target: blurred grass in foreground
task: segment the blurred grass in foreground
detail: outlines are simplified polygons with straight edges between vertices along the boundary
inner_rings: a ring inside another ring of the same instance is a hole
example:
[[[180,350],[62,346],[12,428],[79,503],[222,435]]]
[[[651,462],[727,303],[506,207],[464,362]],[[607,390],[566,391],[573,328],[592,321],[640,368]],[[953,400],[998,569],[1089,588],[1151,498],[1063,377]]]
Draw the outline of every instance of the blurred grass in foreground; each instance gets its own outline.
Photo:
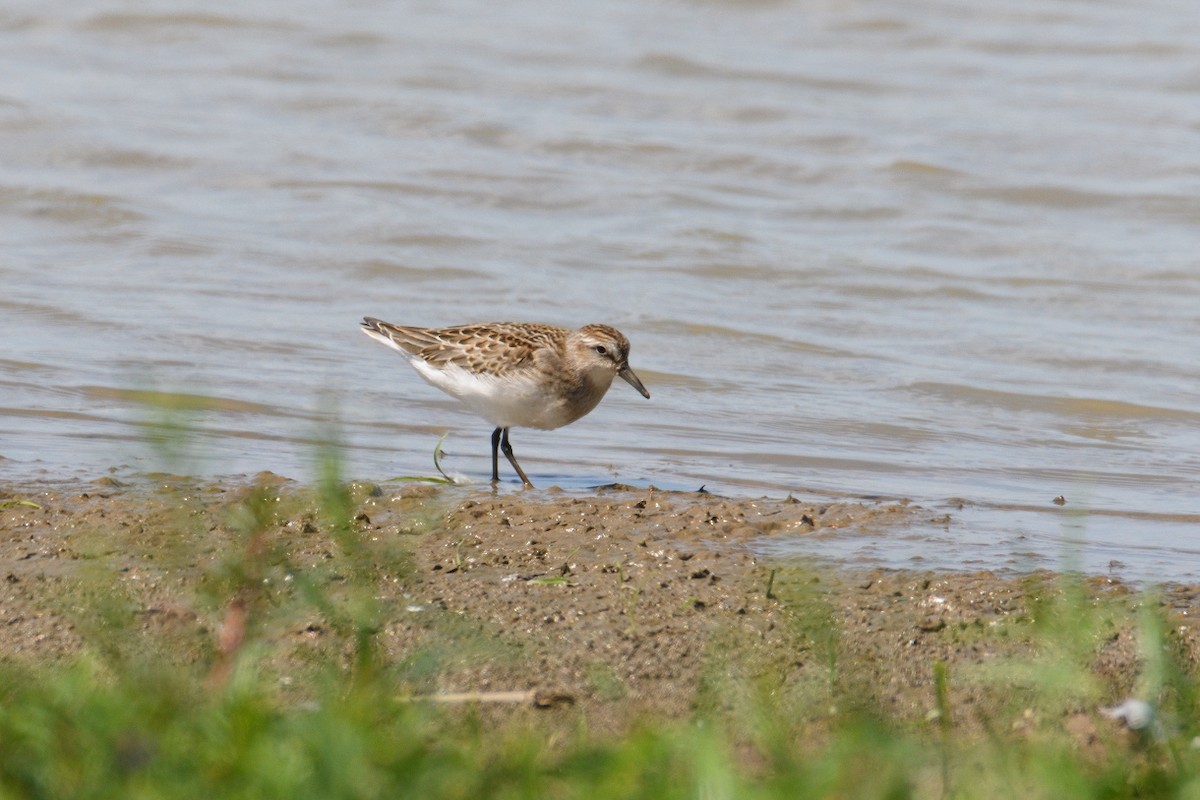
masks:
[[[343,479],[336,446],[322,450],[313,521],[336,547],[326,566],[296,563],[263,533],[278,520],[278,497],[266,486],[251,487],[230,509],[228,526],[237,535],[197,586],[195,602],[217,623],[197,656],[169,648],[147,648],[119,592],[95,584],[93,622],[79,625],[86,640],[84,655],[64,664],[5,663],[0,668],[0,797],[347,798],[411,796],[425,798],[612,798],[1199,797],[1195,677],[1148,595],[1139,626],[1144,667],[1137,695],[1158,709],[1154,727],[1087,747],[1051,726],[1015,734],[1007,721],[1026,709],[1093,709],[1103,693],[1088,668],[1113,609],[1090,602],[1074,578],[1035,612],[1034,652],[1029,659],[1003,661],[974,675],[958,675],[941,662],[929,663],[936,713],[926,726],[892,718],[863,698],[852,664],[839,663],[836,615],[799,575],[772,583],[792,625],[828,666],[818,684],[781,688],[771,664],[747,663],[733,631],[727,651],[713,653],[713,670],[691,719],[636,723],[620,735],[593,733],[582,715],[564,726],[539,712],[504,714],[473,706],[439,707],[407,699],[432,683],[437,656],[388,664],[375,640],[391,609],[379,598],[380,581],[402,579],[410,572],[402,551],[366,541],[354,523],[358,499]],[[962,737],[947,687],[957,679],[1011,686],[1012,708]],[[305,669],[283,689],[274,665],[286,620],[315,615],[332,631],[332,644],[311,653]],[[190,525],[186,493],[180,493],[179,526]],[[177,544],[164,546],[170,559],[193,558]],[[466,634],[447,626],[442,632],[455,648]],[[193,541],[162,530],[162,540]]]

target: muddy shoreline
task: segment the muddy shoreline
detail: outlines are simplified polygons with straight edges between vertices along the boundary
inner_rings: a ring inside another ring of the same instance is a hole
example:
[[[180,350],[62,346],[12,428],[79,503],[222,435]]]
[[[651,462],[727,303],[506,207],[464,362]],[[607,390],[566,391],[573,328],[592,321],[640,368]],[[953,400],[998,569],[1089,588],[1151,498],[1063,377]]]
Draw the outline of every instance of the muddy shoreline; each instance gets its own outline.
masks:
[[[246,633],[271,644],[254,665],[277,676],[283,694],[303,695],[304,676],[315,655],[343,648],[336,623],[294,597],[296,576],[314,575],[334,597],[364,589],[381,610],[380,657],[388,665],[403,665],[400,690],[416,695],[524,692],[600,728],[621,729],[647,718],[682,718],[698,712],[732,713],[769,697],[816,718],[852,703],[903,723],[922,724],[937,712],[933,665],[944,664],[952,677],[949,699],[964,726],[976,719],[1010,718],[1013,725],[1074,724],[1084,739],[1095,738],[1096,709],[1137,693],[1140,674],[1137,621],[1142,603],[1162,608],[1174,646],[1193,667],[1200,658],[1200,588],[1173,585],[1150,597],[1108,577],[1066,583],[1054,574],[930,573],[763,560],[751,546],[759,539],[862,524],[904,524],[926,510],[900,502],[808,504],[787,500],[752,500],[616,486],[588,495],[426,486],[355,484],[350,488],[352,547],[336,537],[314,491],[270,474],[244,485],[195,483],[166,477],[143,486],[122,486],[109,479],[74,487],[0,486],[0,660],[62,662],[95,648],[115,619],[137,646],[207,670],[220,662],[233,595],[255,585]],[[1087,608],[1103,609],[1085,669],[1097,682],[1093,692],[1059,708],[1023,707],[1012,685],[1013,664],[1033,663],[1039,657],[1038,632],[1072,609],[1063,603],[1081,591]]]

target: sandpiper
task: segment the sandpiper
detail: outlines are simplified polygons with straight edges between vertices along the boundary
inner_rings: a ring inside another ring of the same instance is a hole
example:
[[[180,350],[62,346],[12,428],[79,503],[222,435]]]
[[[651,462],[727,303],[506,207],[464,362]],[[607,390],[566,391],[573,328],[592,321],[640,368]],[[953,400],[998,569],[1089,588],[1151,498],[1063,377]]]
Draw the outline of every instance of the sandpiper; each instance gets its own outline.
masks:
[[[427,382],[460,400],[473,412],[496,426],[491,436],[492,482],[499,482],[498,450],[502,450],[527,489],[533,486],[515,458],[509,439],[509,429],[515,425],[550,430],[569,424],[590,412],[602,399],[616,375],[624,379],[648,399],[650,395],[628,364],[630,345],[625,336],[610,326],[592,323],[575,330],[543,324],[501,322],[434,328],[399,326],[366,316],[361,324],[364,333],[401,353]]]

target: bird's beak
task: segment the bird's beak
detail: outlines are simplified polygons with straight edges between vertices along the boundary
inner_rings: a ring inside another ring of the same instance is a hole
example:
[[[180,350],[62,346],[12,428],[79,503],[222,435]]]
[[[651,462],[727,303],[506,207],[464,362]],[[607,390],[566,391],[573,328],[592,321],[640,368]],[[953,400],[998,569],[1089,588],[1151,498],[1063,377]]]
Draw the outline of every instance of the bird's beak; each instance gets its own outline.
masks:
[[[621,377],[641,393],[645,398],[649,399],[650,395],[640,380],[628,365],[626,364],[619,369],[618,374]]]

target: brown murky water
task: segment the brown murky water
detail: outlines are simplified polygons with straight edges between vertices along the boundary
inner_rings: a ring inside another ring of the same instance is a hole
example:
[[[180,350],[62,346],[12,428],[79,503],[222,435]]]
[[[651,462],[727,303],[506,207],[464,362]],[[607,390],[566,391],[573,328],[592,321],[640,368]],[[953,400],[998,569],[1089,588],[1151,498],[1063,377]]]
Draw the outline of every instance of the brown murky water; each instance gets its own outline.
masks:
[[[1097,3],[1008,0],[977,7],[962,3],[618,2],[596,4],[242,2],[237,4],[8,2],[0,16],[0,478],[16,481],[168,469],[228,475],[265,469],[306,478],[329,419],[338,418],[351,473],[373,477],[430,472],[434,442],[449,429],[447,468],[480,481],[488,477],[488,430],[355,330],[363,313],[417,325],[500,319],[613,323],[633,340],[633,364],[654,396],[648,403],[621,383],[594,414],[565,430],[513,434],[533,481],[576,489],[618,481],[741,495],[904,496],[947,516],[944,523],[771,543],[771,548],[904,565],[1058,566],[1064,556],[1129,577],[1200,578],[1200,16],[1187,0]],[[163,420],[146,392],[164,392],[189,439],[148,447],[145,424]]]

